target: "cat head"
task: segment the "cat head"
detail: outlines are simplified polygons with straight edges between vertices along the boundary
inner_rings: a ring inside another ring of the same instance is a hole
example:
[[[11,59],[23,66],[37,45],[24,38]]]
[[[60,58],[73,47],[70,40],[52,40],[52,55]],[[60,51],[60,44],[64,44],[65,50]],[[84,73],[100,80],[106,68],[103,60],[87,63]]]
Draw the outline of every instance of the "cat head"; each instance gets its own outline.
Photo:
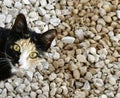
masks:
[[[42,58],[42,56],[43,52],[47,51],[50,46],[51,46],[51,42],[52,42],[56,35],[56,30],[54,29],[49,30],[41,34],[39,34],[34,31],[32,31],[28,28],[25,16],[23,14],[19,14],[16,19],[14,24],[11,30],[10,31],[8,38],[7,37],[6,50],[5,48],[6,56],[7,58],[11,59],[11,62],[12,66],[18,66],[16,67],[27,69],[32,66],[39,64],[39,63]]]

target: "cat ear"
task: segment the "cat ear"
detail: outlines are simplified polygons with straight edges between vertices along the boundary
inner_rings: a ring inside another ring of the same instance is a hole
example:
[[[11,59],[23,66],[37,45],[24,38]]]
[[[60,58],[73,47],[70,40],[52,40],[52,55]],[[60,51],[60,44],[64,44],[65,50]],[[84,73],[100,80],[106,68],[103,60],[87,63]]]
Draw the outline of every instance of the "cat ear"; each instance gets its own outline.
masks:
[[[36,38],[37,42],[36,40],[36,44],[38,47],[39,48],[43,51],[47,51],[48,49],[48,47],[49,49],[52,42],[56,35],[57,31],[54,29],[50,29],[52,30],[49,30],[42,34],[39,34],[39,37],[37,34]]]
[[[12,28],[13,33],[14,32],[21,33],[26,33],[27,29],[27,24],[25,16],[21,13],[21,14],[18,15]]]

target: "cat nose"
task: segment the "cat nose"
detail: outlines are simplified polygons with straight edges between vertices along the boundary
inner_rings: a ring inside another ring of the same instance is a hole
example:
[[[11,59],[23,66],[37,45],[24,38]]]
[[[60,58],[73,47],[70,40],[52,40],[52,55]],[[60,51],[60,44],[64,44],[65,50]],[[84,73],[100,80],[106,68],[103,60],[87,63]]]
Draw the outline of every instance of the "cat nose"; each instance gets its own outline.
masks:
[[[20,65],[22,64],[18,64],[18,67],[22,66]]]

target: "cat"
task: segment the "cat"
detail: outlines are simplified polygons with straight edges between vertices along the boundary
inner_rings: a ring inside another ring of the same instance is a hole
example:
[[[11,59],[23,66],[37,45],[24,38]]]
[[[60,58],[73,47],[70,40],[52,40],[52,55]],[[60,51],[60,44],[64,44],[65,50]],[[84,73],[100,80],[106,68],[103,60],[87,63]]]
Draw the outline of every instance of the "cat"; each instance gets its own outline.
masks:
[[[39,34],[34,31],[30,30],[28,26],[27,27],[27,22],[25,16],[21,13],[16,17],[15,22],[11,29],[0,28],[0,81],[3,80],[5,80],[9,78],[15,74],[16,70],[17,69],[21,68],[25,69],[29,69],[29,68],[34,66],[35,65],[39,64],[40,61],[44,52],[48,50],[49,47],[50,49],[51,43],[55,37],[57,32],[56,29],[52,29],[45,32],[41,34]]]

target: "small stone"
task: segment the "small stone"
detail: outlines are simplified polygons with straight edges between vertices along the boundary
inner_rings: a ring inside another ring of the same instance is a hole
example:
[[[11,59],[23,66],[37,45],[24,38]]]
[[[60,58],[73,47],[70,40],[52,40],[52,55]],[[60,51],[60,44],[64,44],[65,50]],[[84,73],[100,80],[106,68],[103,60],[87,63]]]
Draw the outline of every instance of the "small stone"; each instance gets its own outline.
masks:
[[[5,5],[8,7],[12,7],[12,2],[14,1],[10,0],[4,0],[3,3]]]
[[[49,64],[46,60],[42,60],[41,62],[43,69],[48,69],[49,68]]]
[[[3,22],[4,24],[6,17],[4,14],[0,14],[0,18],[1,22]]]
[[[79,62],[81,62],[85,63],[87,61],[85,56],[80,54],[78,55],[76,56],[78,57],[76,57]]]
[[[15,5],[14,6],[19,9],[23,8],[22,7],[22,4],[19,2],[15,2]]]
[[[47,5],[47,1],[45,0],[41,0],[39,1],[42,7],[46,6]]]
[[[87,72],[85,76],[85,80],[86,79],[90,81],[93,77],[91,72]]]
[[[110,78],[109,76],[109,82],[111,85],[115,85],[116,83],[116,78],[115,78],[111,76]]]
[[[50,10],[54,9],[54,6],[50,4],[48,4],[44,7],[48,10]]]
[[[7,15],[5,22],[7,23],[11,23],[12,19],[12,15],[8,14],[10,15]]]
[[[120,93],[117,93],[115,98],[120,98]]]
[[[5,83],[5,88],[6,86],[7,90],[12,92],[14,90],[13,86],[9,83]]]
[[[94,56],[90,54],[88,54],[88,61],[92,63],[96,62],[95,61],[95,56]]]
[[[104,95],[102,95],[98,98],[107,98],[107,96],[103,94]]]
[[[38,10],[39,14],[44,16],[46,14],[46,10],[42,7],[39,7]]]
[[[120,10],[118,10],[116,11],[118,19],[120,19]]]
[[[13,9],[8,9],[8,13],[12,15],[14,17],[16,17],[17,16],[19,11],[17,11],[19,10],[15,8]]]
[[[79,70],[74,70],[73,73],[73,75],[75,79],[79,79],[80,78],[80,74]]]
[[[23,80],[20,78],[16,78],[13,82],[15,86],[20,86],[18,85],[22,84]]]
[[[52,18],[48,21],[54,26],[58,26],[60,24],[61,20],[58,18]]]
[[[79,29],[75,30],[75,33],[77,37],[79,37],[80,40],[83,40],[84,38],[84,33],[82,29]]]
[[[59,53],[55,51],[55,52],[52,53],[53,60],[54,59],[56,60],[60,58],[60,54]]]
[[[74,43],[75,39],[76,38],[69,36],[64,37],[62,38],[62,42],[70,44],[71,42],[71,44]]]
[[[109,16],[105,16],[103,17],[104,19],[107,23],[111,23],[112,21],[111,17]]]
[[[24,85],[26,84],[20,84],[16,89],[17,92],[19,93],[23,93],[24,90],[26,86]]]
[[[104,84],[102,79],[96,78],[94,80],[93,78],[94,84],[97,88],[98,86],[98,88],[103,86]]]
[[[65,86],[61,86],[61,87],[63,90],[63,95],[67,95],[68,93],[68,88]]]
[[[82,0],[80,2],[85,4],[90,1],[88,0]]]
[[[31,87],[34,91],[35,90],[39,89],[38,84],[39,83],[31,83]]]
[[[53,96],[56,94],[57,88],[52,88],[50,92],[50,95]]]
[[[30,94],[30,98],[36,98],[37,94],[36,93],[32,91]]]
[[[70,15],[72,13],[67,9],[63,9],[65,10],[61,10],[61,14],[64,15]]]
[[[0,89],[3,89],[5,85],[3,81],[1,81],[0,84]]]
[[[83,88],[81,89],[85,90],[90,91],[91,87],[90,88],[90,84],[87,80],[84,84]]]
[[[1,98],[6,98],[7,96],[7,89],[5,87],[0,95],[3,95],[1,96],[0,97]]]
[[[29,5],[30,4],[29,0],[23,0],[23,4],[25,4]]]
[[[29,85],[25,87],[25,92],[29,93],[31,90],[31,86]]]
[[[104,2],[103,9],[105,9],[106,12],[110,12],[111,10],[110,3],[108,2]]]
[[[43,94],[39,94],[37,98],[48,98]]]
[[[36,2],[36,0],[28,0],[32,3],[30,4],[35,4]]]
[[[26,74],[27,80],[28,78],[31,82],[33,77],[33,72],[30,71],[26,71]]]
[[[102,8],[100,8],[100,14],[102,17],[106,15],[106,11]]]
[[[99,25],[99,23],[96,27],[97,32],[100,32],[102,29],[102,25]]]
[[[104,61],[100,61],[96,63],[95,66],[95,67],[99,68],[103,68],[105,65]]]
[[[54,73],[51,73],[49,77],[49,80],[52,81],[58,76]]]
[[[94,55],[96,55],[96,48],[94,47],[90,47],[89,50],[90,53]]]

